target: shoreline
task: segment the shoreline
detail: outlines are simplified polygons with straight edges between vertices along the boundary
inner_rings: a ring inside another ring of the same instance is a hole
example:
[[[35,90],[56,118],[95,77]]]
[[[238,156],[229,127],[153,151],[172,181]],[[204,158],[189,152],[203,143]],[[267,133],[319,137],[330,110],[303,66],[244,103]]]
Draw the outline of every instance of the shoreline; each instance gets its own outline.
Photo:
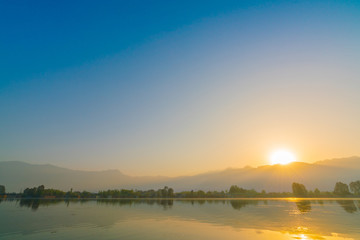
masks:
[[[216,201],[225,200],[279,200],[293,201],[304,200],[354,200],[352,201],[359,200],[360,202],[360,197],[329,197],[321,198],[315,197],[317,198],[307,197],[282,197],[278,198],[268,197],[260,197],[227,198],[33,198],[11,197],[0,197],[0,199],[4,200],[8,199],[15,200],[66,200],[186,200],[190,201],[201,200],[218,200]]]

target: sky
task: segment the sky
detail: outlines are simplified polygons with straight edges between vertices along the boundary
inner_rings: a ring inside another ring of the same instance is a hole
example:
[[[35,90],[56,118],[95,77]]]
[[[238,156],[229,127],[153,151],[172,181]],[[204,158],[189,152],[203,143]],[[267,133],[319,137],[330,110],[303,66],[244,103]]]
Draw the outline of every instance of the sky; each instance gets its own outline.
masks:
[[[129,175],[185,175],[224,169],[269,164],[269,154],[276,149],[290,149],[299,161],[308,162],[333,158],[360,155],[360,67],[360,1],[188,1],[0,1],[0,161],[22,161],[32,163],[46,163],[74,169],[93,170],[117,169]]]

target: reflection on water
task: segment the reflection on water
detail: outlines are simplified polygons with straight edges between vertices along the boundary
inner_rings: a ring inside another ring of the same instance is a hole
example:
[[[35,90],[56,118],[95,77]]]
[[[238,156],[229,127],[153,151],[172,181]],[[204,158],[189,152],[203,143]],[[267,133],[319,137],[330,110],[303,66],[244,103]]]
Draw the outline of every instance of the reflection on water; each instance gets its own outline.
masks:
[[[301,201],[296,201],[296,205],[298,209],[301,213],[306,213],[311,211],[311,202],[307,200],[299,200]]]
[[[95,200],[79,199],[81,200],[75,199],[66,200],[58,199],[12,199],[6,200],[0,199],[0,203],[3,201],[14,201],[18,202],[20,207],[26,207],[30,208],[35,211],[41,206],[48,206],[57,204],[64,203],[68,206],[71,202],[74,203],[80,202],[81,203],[91,202],[95,202],[99,204],[118,205],[118,206],[142,204],[153,205],[155,204],[163,207],[164,210],[168,209],[172,207],[174,203],[174,199],[99,199]],[[248,205],[252,205],[256,206],[260,203],[266,205],[268,200],[228,200],[190,200],[178,199],[179,202],[202,205],[206,203],[209,204],[224,204],[229,203],[233,209],[240,210]],[[353,213],[358,211],[358,208],[360,209],[360,200],[357,201],[344,199],[335,201],[348,213]],[[311,202],[317,203],[319,205],[324,205],[324,200],[316,200],[312,201],[308,200],[300,200],[292,200],[296,205],[297,209],[302,213],[307,213],[311,211]],[[357,202],[358,207],[356,205]]]
[[[19,202],[19,206],[22,207],[26,207],[30,208],[35,211],[41,206],[39,205],[46,206],[63,203],[64,202],[66,203],[67,201],[55,199],[54,200],[38,199],[21,199]]]
[[[345,211],[349,213],[353,213],[359,210],[357,208],[355,205],[354,201],[342,200],[337,200],[337,202]]]
[[[97,204],[101,204],[117,206],[132,205],[141,204],[154,205],[154,204],[162,206],[164,210],[166,210],[172,207],[174,200],[170,199],[146,199],[142,200],[128,199],[105,199],[91,200],[83,199],[79,200],[75,199],[68,200],[56,199],[19,199],[18,201],[20,207],[26,207],[30,208],[35,211],[41,206],[48,206],[63,203],[68,206],[72,203],[77,203],[96,202]]]
[[[248,205],[258,205],[259,201],[245,200],[233,200],[229,202],[234,209],[239,210],[244,207]]]
[[[23,199],[19,200],[0,200],[0,239],[57,239],[181,239],[287,239],[322,239],[329,240],[360,239],[360,231],[358,226],[360,219],[360,200],[315,200],[294,199],[282,200],[242,200],[226,199],[216,200],[212,199],[192,200],[180,199],[176,200],[168,199],[100,199],[96,200]]]
[[[132,205],[140,204],[155,205],[162,206],[164,210],[170,209],[173,205],[173,202],[175,202],[171,199],[144,199],[140,200],[128,199],[100,199],[95,201],[99,204],[112,205],[116,205],[120,206],[127,205],[131,206]]]

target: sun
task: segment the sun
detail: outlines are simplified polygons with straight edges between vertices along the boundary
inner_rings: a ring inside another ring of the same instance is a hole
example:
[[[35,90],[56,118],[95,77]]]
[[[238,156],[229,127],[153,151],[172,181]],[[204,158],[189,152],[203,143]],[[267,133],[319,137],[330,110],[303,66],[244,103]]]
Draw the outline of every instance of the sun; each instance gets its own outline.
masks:
[[[291,163],[296,161],[296,156],[291,151],[284,149],[274,150],[270,155],[269,158],[271,165],[279,164],[284,165]]]

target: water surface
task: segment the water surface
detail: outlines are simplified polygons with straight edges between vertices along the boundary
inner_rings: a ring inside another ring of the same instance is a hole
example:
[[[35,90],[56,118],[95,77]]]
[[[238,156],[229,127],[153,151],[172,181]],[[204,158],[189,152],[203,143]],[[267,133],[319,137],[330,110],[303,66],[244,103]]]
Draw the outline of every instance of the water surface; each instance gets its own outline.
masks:
[[[311,239],[338,240],[360,239],[360,200],[299,200],[293,199],[277,200],[128,200],[98,200],[82,201],[46,200],[10,200],[0,202],[0,239],[124,239],[244,239],[272,239],[281,240],[298,239],[307,240]]]

